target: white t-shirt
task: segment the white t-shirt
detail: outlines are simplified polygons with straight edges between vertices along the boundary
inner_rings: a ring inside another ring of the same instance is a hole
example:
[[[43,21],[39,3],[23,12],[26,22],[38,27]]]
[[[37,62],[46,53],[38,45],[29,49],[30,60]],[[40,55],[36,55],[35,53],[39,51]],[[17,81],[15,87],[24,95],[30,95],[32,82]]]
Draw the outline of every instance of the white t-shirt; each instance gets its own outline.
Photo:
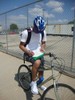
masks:
[[[26,47],[28,50],[32,50],[33,51],[39,49],[40,49],[41,45],[41,40],[42,36],[39,32],[38,34],[33,32],[31,34],[31,38],[29,44],[26,45]],[[27,30],[23,30],[25,31],[21,32],[20,39],[21,42],[26,42],[28,35],[28,31]],[[44,36],[42,41],[46,41],[46,31],[44,31]]]

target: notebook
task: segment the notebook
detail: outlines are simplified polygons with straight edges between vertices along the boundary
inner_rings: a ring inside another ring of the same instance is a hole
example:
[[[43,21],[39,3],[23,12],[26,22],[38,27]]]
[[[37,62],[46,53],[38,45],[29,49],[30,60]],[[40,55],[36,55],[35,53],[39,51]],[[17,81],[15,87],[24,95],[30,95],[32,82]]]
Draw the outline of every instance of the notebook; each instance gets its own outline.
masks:
[[[42,52],[38,49],[33,51],[34,52],[33,59],[36,60],[44,56],[44,52]]]

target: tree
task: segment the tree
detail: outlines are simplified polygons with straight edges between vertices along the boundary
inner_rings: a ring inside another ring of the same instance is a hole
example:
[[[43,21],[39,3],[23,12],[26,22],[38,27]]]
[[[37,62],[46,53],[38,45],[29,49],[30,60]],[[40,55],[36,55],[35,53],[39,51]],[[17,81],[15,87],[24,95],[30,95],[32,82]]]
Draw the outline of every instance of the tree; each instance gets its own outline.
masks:
[[[15,24],[11,24],[10,26],[10,30],[17,30],[18,28],[19,27]]]
[[[69,24],[74,24],[75,20],[73,20],[68,23]]]

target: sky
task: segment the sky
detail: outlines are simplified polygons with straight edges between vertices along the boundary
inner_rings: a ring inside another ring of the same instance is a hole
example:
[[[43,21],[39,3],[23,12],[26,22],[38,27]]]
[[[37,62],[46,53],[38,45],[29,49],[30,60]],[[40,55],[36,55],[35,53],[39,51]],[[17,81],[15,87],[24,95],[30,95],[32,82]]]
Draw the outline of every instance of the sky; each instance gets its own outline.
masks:
[[[38,15],[43,16],[47,23],[51,24],[56,23],[66,23],[74,19],[74,12],[75,4],[75,0],[44,0],[38,3],[33,4],[27,7],[24,7],[20,9],[7,13],[7,26],[9,27],[10,24],[14,23],[18,25],[20,27],[25,27],[31,25],[32,25],[32,24],[34,17],[36,17]],[[22,6],[36,1],[38,0],[0,0],[0,14]],[[5,26],[5,15],[0,15],[0,26],[1,24],[4,28]],[[28,14],[27,12],[28,10]]]

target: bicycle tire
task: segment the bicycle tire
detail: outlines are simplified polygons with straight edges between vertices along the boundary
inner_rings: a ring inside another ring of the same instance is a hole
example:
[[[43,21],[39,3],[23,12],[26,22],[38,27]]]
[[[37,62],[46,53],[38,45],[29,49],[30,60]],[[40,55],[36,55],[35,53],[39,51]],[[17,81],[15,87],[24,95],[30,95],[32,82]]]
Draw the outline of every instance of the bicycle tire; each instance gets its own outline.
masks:
[[[58,100],[75,100],[75,89],[74,89],[70,86],[66,84],[61,83],[57,83],[59,84],[56,84],[57,91],[60,99]],[[44,92],[41,97],[41,100],[57,100],[55,96],[54,87],[54,85],[52,85],[48,87]]]
[[[28,67],[28,66],[23,64],[23,65],[20,66],[18,70],[18,81],[20,86],[26,91],[28,91],[30,88],[30,83],[32,79],[32,76],[31,71]]]

